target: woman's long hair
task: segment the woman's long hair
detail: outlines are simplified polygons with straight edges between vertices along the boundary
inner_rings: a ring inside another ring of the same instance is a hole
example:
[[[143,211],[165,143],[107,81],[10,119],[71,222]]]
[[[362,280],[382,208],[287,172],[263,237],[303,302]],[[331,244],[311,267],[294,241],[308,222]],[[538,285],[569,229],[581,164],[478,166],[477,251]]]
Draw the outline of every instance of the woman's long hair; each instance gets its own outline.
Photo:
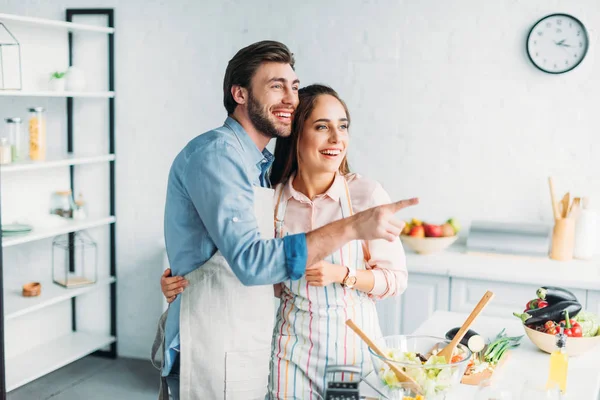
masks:
[[[293,120],[291,133],[289,137],[281,138],[277,138],[274,155],[275,159],[270,172],[270,179],[272,186],[286,182],[298,169],[298,144],[306,122],[314,110],[316,102],[319,96],[324,95],[329,95],[335,97],[343,106],[350,125],[350,115],[347,107],[345,103],[339,96],[336,91],[326,85],[314,84],[303,88],[299,90],[299,104],[295,111]],[[340,164],[339,171],[343,176],[350,172],[346,155]]]

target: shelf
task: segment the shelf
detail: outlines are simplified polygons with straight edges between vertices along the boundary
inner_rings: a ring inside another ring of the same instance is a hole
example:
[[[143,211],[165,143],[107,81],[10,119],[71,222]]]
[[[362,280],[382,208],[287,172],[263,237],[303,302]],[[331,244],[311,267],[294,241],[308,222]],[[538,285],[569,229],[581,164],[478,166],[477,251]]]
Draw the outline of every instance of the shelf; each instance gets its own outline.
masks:
[[[107,155],[89,156],[85,156],[69,155],[59,158],[42,161],[28,161],[4,165],[0,166],[0,172],[6,173],[7,172],[24,171],[46,169],[67,166],[89,164],[107,162],[115,160],[115,154],[105,154]]]
[[[9,21],[14,21],[50,27],[64,29],[71,31],[84,31],[104,33],[110,34],[114,33],[114,28],[90,25],[56,20],[47,19],[17,15],[0,13],[0,22]]]
[[[92,291],[115,282],[115,277],[108,278],[99,280],[93,285],[83,287],[68,289],[53,283],[51,279],[40,282],[42,286],[40,296],[34,297],[23,297],[22,292],[20,287],[11,289],[4,287],[4,304],[5,320],[7,321],[72,298]]]
[[[53,91],[22,90],[0,90],[0,96],[25,97],[60,97],[67,98],[71,97],[88,98],[111,98],[115,97],[115,91],[85,92]]]
[[[89,218],[85,220],[79,221],[70,220],[66,219],[52,218],[53,221],[59,221],[48,226],[40,227],[34,226],[33,230],[29,233],[21,236],[11,236],[2,238],[2,247],[7,247],[26,243],[78,231],[107,225],[114,223],[116,218],[111,216],[103,218],[95,219]]]
[[[12,358],[6,359],[6,387],[7,391],[11,391],[49,373],[54,371],[114,342],[115,338],[111,336],[94,334],[79,332],[75,332],[66,336],[51,341]]]

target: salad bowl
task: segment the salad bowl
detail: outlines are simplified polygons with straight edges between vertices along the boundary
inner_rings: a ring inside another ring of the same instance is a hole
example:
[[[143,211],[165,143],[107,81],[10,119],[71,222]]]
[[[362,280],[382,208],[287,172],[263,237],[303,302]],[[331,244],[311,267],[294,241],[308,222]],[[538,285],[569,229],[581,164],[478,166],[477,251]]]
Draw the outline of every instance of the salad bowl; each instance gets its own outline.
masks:
[[[385,357],[380,356],[369,347],[369,350],[374,370],[380,384],[380,390],[391,400],[401,400],[406,396],[410,396],[405,385],[398,381],[395,374],[391,370],[386,361],[400,368],[419,384],[426,400],[443,400],[446,394],[459,384],[466,370],[472,354],[469,348],[459,343],[448,365],[444,357],[435,355],[450,342],[446,339],[432,336],[417,336],[395,335],[380,338],[374,341],[384,353]]]

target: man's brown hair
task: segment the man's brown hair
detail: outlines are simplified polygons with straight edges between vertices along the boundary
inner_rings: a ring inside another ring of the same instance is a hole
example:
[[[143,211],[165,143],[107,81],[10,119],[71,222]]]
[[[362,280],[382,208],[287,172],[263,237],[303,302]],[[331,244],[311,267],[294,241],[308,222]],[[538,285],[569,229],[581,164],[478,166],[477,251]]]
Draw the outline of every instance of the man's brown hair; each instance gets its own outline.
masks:
[[[261,64],[265,62],[276,62],[289,64],[293,69],[295,62],[294,57],[288,47],[281,43],[276,41],[262,41],[250,45],[238,51],[233,58],[229,61],[225,74],[223,85],[224,100],[224,105],[229,115],[233,114],[238,104],[233,97],[231,93],[231,88],[235,85],[250,89],[251,80],[254,75]]]

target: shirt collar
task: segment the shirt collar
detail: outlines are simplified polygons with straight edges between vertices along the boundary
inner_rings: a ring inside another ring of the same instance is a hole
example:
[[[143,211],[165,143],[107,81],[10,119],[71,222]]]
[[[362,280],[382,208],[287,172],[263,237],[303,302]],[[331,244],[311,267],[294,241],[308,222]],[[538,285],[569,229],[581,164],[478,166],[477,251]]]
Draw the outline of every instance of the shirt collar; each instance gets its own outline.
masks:
[[[241,145],[248,162],[258,166],[262,169],[262,164],[267,164],[264,166],[268,167],[272,164],[274,157],[266,148],[261,152],[241,125],[233,117],[228,117],[223,124],[232,130]],[[266,163],[262,161],[266,159]]]
[[[345,178],[338,172],[336,172],[334,180],[331,186],[324,194],[316,196],[315,200],[316,199],[324,197],[328,197],[333,200],[337,202],[340,198],[346,189],[344,182]],[[300,192],[295,189],[292,184],[295,174],[293,174],[287,182],[286,182],[282,192],[283,200],[288,201],[291,197],[301,202],[310,202],[307,196]]]

